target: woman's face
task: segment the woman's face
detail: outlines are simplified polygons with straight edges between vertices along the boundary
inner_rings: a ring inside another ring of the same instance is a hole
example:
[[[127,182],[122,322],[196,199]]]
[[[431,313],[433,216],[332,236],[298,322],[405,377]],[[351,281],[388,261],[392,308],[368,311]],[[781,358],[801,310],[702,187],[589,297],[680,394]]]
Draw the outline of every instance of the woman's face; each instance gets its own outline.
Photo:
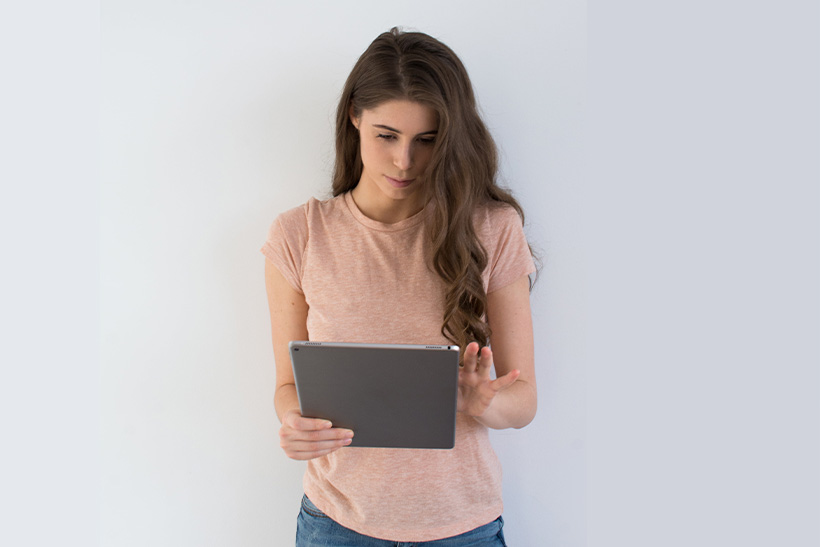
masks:
[[[390,100],[371,109],[363,110],[360,117],[356,118],[351,113],[351,120],[360,133],[360,147],[363,166],[362,176],[354,192],[354,199],[365,214],[364,205],[377,211],[393,211],[406,217],[420,210],[424,205],[426,196],[422,177],[431,159],[438,125],[438,117],[434,110],[422,104],[406,100]]]

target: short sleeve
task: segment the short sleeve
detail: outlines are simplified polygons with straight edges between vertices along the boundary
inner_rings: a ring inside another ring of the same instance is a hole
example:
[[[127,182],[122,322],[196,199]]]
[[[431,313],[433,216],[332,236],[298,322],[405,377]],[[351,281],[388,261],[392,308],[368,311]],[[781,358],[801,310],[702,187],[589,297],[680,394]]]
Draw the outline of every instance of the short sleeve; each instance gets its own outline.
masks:
[[[261,250],[262,254],[278,269],[293,288],[303,294],[301,282],[303,262],[309,236],[306,211],[306,206],[301,206],[279,215],[269,228],[267,238]]]
[[[524,232],[521,218],[511,206],[504,204],[493,204],[486,209],[482,226],[478,231],[483,235],[482,242],[488,255],[488,264],[485,273],[485,287],[488,294],[508,285],[526,275],[534,273],[536,269],[528,243]]]

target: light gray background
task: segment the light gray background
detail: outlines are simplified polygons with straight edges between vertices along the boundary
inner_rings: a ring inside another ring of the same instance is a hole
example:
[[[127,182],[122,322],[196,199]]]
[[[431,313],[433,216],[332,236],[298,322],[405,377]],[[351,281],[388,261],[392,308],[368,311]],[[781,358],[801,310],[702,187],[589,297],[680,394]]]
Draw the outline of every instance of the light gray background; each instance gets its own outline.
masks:
[[[272,381],[257,246],[274,208],[288,207],[324,190],[331,142],[326,130],[340,79],[374,34],[399,21],[439,35],[460,52],[473,76],[484,111],[505,153],[504,174],[530,211],[530,232],[548,260],[534,303],[539,333],[540,414],[527,430],[494,436],[506,468],[507,511],[513,546],[817,546],[820,505],[820,290],[820,9],[815,1],[760,3],[698,0],[679,5],[636,1],[590,2],[585,21],[582,3],[507,3],[504,11],[481,3],[387,7],[357,1],[345,9],[280,3],[103,3],[8,4],[0,15],[0,52],[5,72],[0,94],[2,293],[3,360],[0,407],[5,452],[0,472],[3,545],[277,545],[277,534],[289,534],[300,473],[277,453],[271,397]],[[281,48],[289,32],[302,47],[298,52]],[[277,82],[277,74],[301,74],[298,84]],[[586,142],[582,160],[576,144],[582,136]]]
[[[584,357],[579,214],[584,98],[585,10],[582,2],[521,3],[516,10],[497,2],[418,2],[402,5],[374,2],[285,3],[207,1],[196,5],[164,1],[105,6],[103,13],[103,70],[101,204],[102,516],[102,538],[105,545],[288,545],[294,538],[304,464],[287,459],[278,446],[278,424],[273,407],[274,370],[260,249],[274,216],[313,197],[329,197],[335,109],[344,80],[360,54],[378,34],[396,25],[422,30],[443,40],[460,55],[471,75],[487,123],[502,149],[502,174],[528,212],[528,234],[545,258],[542,280],[533,296],[540,407],[537,419],[523,431],[509,430],[493,435],[503,465],[508,538],[514,546],[540,540],[579,545],[583,540],[585,442],[583,396]]]

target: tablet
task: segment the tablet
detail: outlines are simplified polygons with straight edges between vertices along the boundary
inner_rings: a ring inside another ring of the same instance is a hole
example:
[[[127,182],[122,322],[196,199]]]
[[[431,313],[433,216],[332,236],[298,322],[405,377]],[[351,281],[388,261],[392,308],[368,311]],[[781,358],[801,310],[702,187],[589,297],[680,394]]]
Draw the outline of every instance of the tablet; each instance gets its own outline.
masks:
[[[289,345],[300,409],[303,416],[330,420],[335,427],[348,428],[355,432],[350,447],[372,447],[450,449],[454,447],[459,357],[459,346],[367,344],[291,341]]]

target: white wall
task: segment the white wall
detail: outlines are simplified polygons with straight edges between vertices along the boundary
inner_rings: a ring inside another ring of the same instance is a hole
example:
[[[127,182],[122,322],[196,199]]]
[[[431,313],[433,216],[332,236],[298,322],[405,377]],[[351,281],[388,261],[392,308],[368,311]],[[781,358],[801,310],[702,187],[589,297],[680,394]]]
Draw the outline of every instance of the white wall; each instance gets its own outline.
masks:
[[[0,426],[3,448],[0,470],[0,544],[18,546],[289,545],[302,468],[278,453],[271,397],[273,381],[258,247],[272,215],[326,189],[331,109],[345,72],[374,35],[399,21],[438,34],[462,54],[475,80],[487,117],[505,152],[504,172],[527,206],[534,238],[548,258],[543,281],[533,297],[539,344],[540,414],[530,428],[494,436],[506,468],[508,534],[515,547],[817,546],[820,542],[820,345],[820,4],[810,0],[649,2],[644,0],[590,1],[585,22],[580,4],[507,2],[505,10],[475,2],[384,7],[359,1],[306,7],[269,2],[180,3],[107,2],[47,1],[4,3],[0,17],[0,250]],[[521,42],[540,44],[536,70],[523,66]],[[303,45],[300,56],[285,51],[290,33]],[[586,33],[588,84],[582,85]],[[586,140],[583,165],[576,146]]]
[[[500,432],[493,437],[505,469],[506,532],[511,545],[584,545],[584,463],[582,266],[579,254],[581,152],[584,99],[585,5],[581,2],[475,2],[232,2],[211,0],[194,4],[176,1],[104,4],[102,13],[101,288],[102,485],[101,536],[103,546],[290,545],[294,536],[304,465],[287,459],[278,447],[278,424],[273,408],[274,371],[259,248],[275,215],[314,196],[328,197],[334,111],[345,76],[372,39],[395,24],[422,30],[443,40],[459,54],[469,70],[487,122],[503,153],[503,175],[526,208],[531,239],[546,262],[533,300],[540,404],[538,418],[525,430]]]
[[[816,517],[820,509],[820,349],[816,340],[820,325],[820,123],[820,9],[815,1],[783,0],[777,6],[728,0],[589,2],[548,2],[310,2],[105,2],[102,11],[102,69],[100,224],[100,543],[107,547],[139,545],[289,545],[293,536],[302,467],[279,452],[272,404],[273,370],[258,248],[275,213],[326,193],[330,167],[332,112],[347,70],[375,35],[395,24],[417,27],[443,39],[463,57],[504,157],[503,172],[528,210],[531,236],[547,260],[533,299],[538,344],[539,415],[530,427],[493,436],[505,468],[507,534],[512,546],[816,546],[820,540]],[[3,53],[15,60],[22,50],[37,56],[4,83],[16,93],[3,115],[32,100],[3,149],[22,175],[13,191],[28,189],[36,214],[17,216],[17,192],[2,201],[6,253],[16,251],[20,236],[35,236],[16,253],[4,296],[31,282],[7,328],[22,355],[0,401],[19,442],[8,442],[15,464],[3,466],[3,484],[19,494],[3,509],[13,530],[28,538],[44,533],[43,511],[66,530],[88,501],[97,469],[76,447],[94,435],[82,425],[88,404],[78,393],[95,393],[93,357],[74,353],[74,333],[85,334],[97,321],[81,314],[97,296],[87,286],[98,270],[76,267],[77,249],[97,252],[81,213],[97,210],[79,161],[94,155],[84,148],[96,91],[74,90],[68,45],[70,9],[31,16],[34,33],[19,32],[16,18],[0,18]],[[50,347],[51,370],[28,366],[32,348]],[[55,191],[28,184],[32,173],[56,180]],[[57,76],[29,86],[41,66],[53,66]],[[51,120],[62,115],[69,123],[55,140]],[[60,435],[29,448],[49,426]],[[43,318],[59,333],[42,341]],[[60,101],[44,101],[38,91],[53,88]],[[20,395],[20,378],[37,396]],[[19,150],[22,141],[35,143],[31,155]],[[58,402],[53,411],[38,398]],[[54,294],[69,302],[55,307]]]

